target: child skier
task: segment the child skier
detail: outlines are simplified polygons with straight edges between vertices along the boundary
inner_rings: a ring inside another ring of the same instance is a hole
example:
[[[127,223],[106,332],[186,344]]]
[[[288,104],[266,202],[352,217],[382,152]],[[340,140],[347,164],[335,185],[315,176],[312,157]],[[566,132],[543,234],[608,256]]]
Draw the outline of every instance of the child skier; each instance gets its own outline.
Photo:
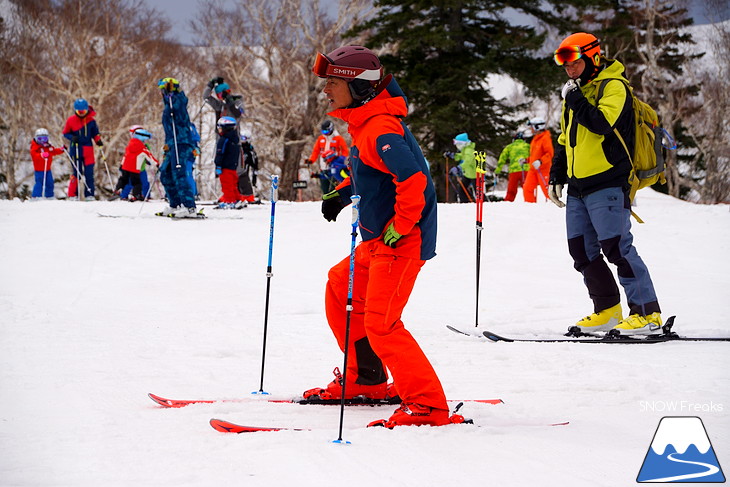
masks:
[[[349,149],[345,140],[335,129],[334,122],[327,120],[321,124],[321,134],[315,142],[310,156],[305,162],[309,165],[319,162],[320,169],[320,173],[325,174],[329,174],[329,167],[323,157],[324,153],[329,150],[333,151],[338,155],[349,156]],[[326,194],[335,189],[329,178],[320,178],[320,186],[323,194]]]
[[[145,168],[146,162],[153,162],[159,167],[159,161],[154,157],[145,144],[145,142],[151,139],[152,134],[141,126],[135,129],[125,150],[121,174],[115,189],[115,195],[119,195],[123,189],[128,183],[132,183],[132,192],[128,199],[131,202],[144,199],[146,195],[142,195],[142,183],[140,174]]]
[[[257,174],[259,166],[257,154],[251,141],[250,135],[245,131],[241,136],[241,143],[243,166],[239,167],[238,176],[238,187],[241,198],[246,204],[252,203],[256,204],[261,202],[254,196],[254,190],[257,180]]]
[[[78,178],[83,176],[85,183],[85,189],[84,194],[85,198],[93,200],[95,192],[94,177],[95,156],[92,141],[101,148],[103,144],[95,118],[96,113],[85,99],[80,98],[74,101],[74,114],[68,118],[63,129],[63,135],[70,143],[69,153],[75,165],[74,172],[69,182],[68,194],[69,198],[77,197]]]
[[[338,184],[348,177],[349,177],[349,174],[346,157],[342,156],[331,150],[329,150],[324,152],[322,156],[328,166],[328,173],[321,173],[320,177],[327,177],[334,185]]]
[[[220,179],[223,194],[219,200],[218,208],[227,209],[239,208],[243,205],[240,203],[241,197],[238,188],[238,180],[237,169],[241,155],[241,150],[240,139],[238,135],[236,121],[233,117],[225,116],[219,119],[217,123],[219,138],[217,144],[215,160],[216,174]]]
[[[51,170],[53,156],[62,154],[65,151],[61,148],[53,147],[49,142],[49,134],[47,129],[43,128],[36,129],[35,135],[30,144],[30,151],[35,173],[35,183],[32,194],[32,198],[36,199],[41,197],[50,198],[54,198],[54,181]]]

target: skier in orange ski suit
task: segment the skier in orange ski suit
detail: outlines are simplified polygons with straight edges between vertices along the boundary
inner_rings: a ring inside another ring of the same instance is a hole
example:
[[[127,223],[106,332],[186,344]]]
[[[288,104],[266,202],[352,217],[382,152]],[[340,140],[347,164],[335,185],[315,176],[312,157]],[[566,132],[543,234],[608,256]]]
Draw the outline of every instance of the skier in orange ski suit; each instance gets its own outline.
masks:
[[[550,131],[546,129],[546,122],[541,118],[537,117],[530,120],[528,125],[534,135],[530,143],[530,156],[528,162],[531,166],[527,174],[523,187],[523,195],[525,202],[536,203],[536,187],[540,187],[547,200],[548,192],[547,184],[549,178],[554,152]]]
[[[327,220],[333,221],[355,193],[361,196],[359,225],[362,241],[355,249],[354,279],[350,323],[350,338],[345,395],[382,399],[395,394],[387,385],[387,369],[392,374],[395,391],[402,401],[401,407],[385,422],[388,427],[399,425],[441,425],[449,423],[449,412],[443,388],[432,366],[414,338],[404,327],[401,316],[422,266],[435,255],[436,231],[436,195],[426,162],[416,141],[402,120],[408,113],[406,98],[391,75],[383,79],[379,60],[370,50],[357,46],[346,46],[325,55],[319,54],[313,72],[327,80],[324,90],[333,111],[328,114],[346,122],[353,142],[350,152],[351,175],[323,198],[322,213]],[[350,260],[349,255],[329,271],[325,299],[327,319],[340,347],[344,351],[347,315],[347,301]],[[343,395],[339,377],[325,388],[317,388],[304,392],[305,397],[317,395],[323,398],[339,399]]]

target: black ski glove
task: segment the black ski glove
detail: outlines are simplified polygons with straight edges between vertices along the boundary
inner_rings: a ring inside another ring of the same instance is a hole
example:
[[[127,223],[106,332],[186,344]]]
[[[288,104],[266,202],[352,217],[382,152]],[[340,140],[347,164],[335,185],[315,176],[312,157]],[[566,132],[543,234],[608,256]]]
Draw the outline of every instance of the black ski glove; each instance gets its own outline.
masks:
[[[335,221],[338,215],[346,205],[337,191],[336,190],[323,195],[322,209],[321,210],[324,217],[327,221]]]

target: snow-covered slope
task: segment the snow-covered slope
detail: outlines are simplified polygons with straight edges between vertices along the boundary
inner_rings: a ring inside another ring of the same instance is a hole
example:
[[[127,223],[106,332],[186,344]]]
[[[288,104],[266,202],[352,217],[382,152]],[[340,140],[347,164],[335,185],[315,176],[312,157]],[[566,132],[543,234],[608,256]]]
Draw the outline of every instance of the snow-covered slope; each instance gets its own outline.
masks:
[[[176,398],[244,398],[259,388],[270,206],[264,205],[229,213],[208,210],[213,218],[203,221],[174,221],[150,216],[163,203],[148,203],[138,219],[139,207],[125,202],[0,201],[0,486],[300,485],[411,485],[415,486],[472,485],[583,487],[633,485],[662,415],[701,416],[721,465],[730,465],[730,356],[728,343],[669,343],[650,345],[496,344],[453,334],[444,324],[474,326],[475,205],[440,205],[438,256],[425,265],[403,319],[433,362],[451,399],[502,398],[506,404],[494,406],[469,403],[461,410],[481,427],[458,425],[439,428],[364,429],[369,420],[388,417],[394,408],[348,408],[344,418],[346,446],[336,445],[339,409],[253,402],[223,403],[168,410],[159,408],[145,396],[149,392]],[[479,326],[509,336],[554,336],[591,310],[591,303],[567,253],[562,210],[544,202],[533,205],[518,202],[485,204]],[[335,224],[322,220],[318,204],[281,202],[277,206],[268,342],[264,389],[278,396],[292,396],[330,381],[342,358],[324,318],[323,291],[328,267],[349,253],[349,215],[346,209]],[[730,230],[728,206],[698,206],[643,190],[636,211],[648,223],[634,226],[637,248],[649,265],[665,315],[677,314],[676,331],[689,335],[730,336]],[[314,427],[314,431],[231,435],[214,432],[207,423],[213,417],[260,425]],[[98,212],[131,218],[99,218]],[[567,419],[569,426],[546,426]]]

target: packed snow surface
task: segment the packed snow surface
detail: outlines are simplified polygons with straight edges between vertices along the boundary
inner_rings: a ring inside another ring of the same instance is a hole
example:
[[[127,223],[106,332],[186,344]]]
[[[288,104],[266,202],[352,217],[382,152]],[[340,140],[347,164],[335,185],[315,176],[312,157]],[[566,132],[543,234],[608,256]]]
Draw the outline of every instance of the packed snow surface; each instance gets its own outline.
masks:
[[[423,268],[403,319],[434,364],[450,399],[504,399],[504,405],[466,404],[460,411],[478,425],[365,429],[367,422],[389,416],[395,407],[349,407],[345,411],[343,439],[351,444],[338,445],[339,408],[262,402],[250,392],[259,390],[271,205],[266,204],[235,211],[205,210],[212,217],[201,221],[178,221],[152,216],[164,203],[131,204],[126,202],[0,201],[0,486],[138,486],[183,485],[310,486],[337,485],[617,487],[633,485],[662,416],[700,416],[722,467],[730,467],[730,342],[629,345],[494,343],[449,332],[445,324],[474,329],[476,233],[474,204],[439,204],[438,255]],[[478,329],[513,337],[556,337],[593,308],[566,249],[564,211],[543,202],[485,203]],[[334,224],[322,220],[318,203],[277,202],[264,389],[279,398],[296,396],[308,388],[326,385],[343,359],[324,318],[323,293],[328,269],[350,251],[350,213],[346,208]],[[633,226],[636,246],[651,271],[665,318],[676,314],[675,331],[688,336],[730,336],[730,216],[727,205],[698,206],[644,189],[634,210],[648,223]],[[215,432],[207,423],[212,417],[250,425],[308,428],[313,430],[232,435]],[[246,399],[174,409],[160,408],[146,396],[150,392],[177,399],[212,398]]]

